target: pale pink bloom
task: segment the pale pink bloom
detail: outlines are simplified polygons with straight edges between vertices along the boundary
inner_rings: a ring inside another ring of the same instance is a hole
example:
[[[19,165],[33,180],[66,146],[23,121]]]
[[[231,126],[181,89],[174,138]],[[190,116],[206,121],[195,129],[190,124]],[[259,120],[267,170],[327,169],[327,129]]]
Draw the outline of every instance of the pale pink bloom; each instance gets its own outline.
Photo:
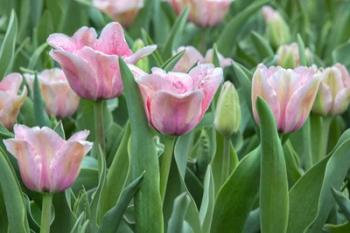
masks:
[[[29,128],[23,125],[15,125],[14,130],[15,138],[9,139],[3,141],[7,149],[17,160],[22,179],[26,187],[34,191],[43,192],[58,192],[63,191],[72,185],[78,176],[82,159],[88,153],[92,147],[92,143],[85,141],[89,133],[87,130],[76,133],[67,140],[62,139],[56,132],[51,129],[46,127],[40,128],[39,127]]]
[[[128,26],[133,22],[139,11],[144,5],[144,0],[93,0],[92,2],[93,6],[94,6],[108,15],[115,20],[119,22],[124,26]]]
[[[168,0],[168,1],[179,15],[187,6],[189,9],[189,18],[191,21],[199,26],[206,27],[214,26],[218,24],[223,21],[226,14],[229,11],[232,0]]]
[[[214,53],[213,49],[208,50],[205,56],[205,58],[195,47],[191,46],[185,46],[177,49],[177,53],[182,52],[180,51],[185,51],[183,55],[178,61],[174,67],[173,71],[180,72],[187,72],[192,68],[198,63],[203,64],[212,64],[214,61],[213,57]],[[231,58],[227,58],[223,57],[219,52],[218,56],[220,65],[223,68],[227,67],[233,64],[233,60]]]
[[[95,29],[86,27],[81,28],[71,37],[58,33],[50,35],[47,41],[54,49],[50,53],[51,57],[60,64],[66,76],[71,87],[80,97],[93,100],[102,99],[109,99],[121,95],[123,88],[118,60],[120,56],[128,63],[134,63],[153,52],[157,46],[148,46],[139,50],[135,54],[131,51],[125,39],[122,26],[118,23],[109,23],[102,31],[98,40]]]
[[[223,72],[221,68],[216,68],[212,65],[208,64],[203,64],[194,68],[188,73],[170,72],[168,73],[158,68],[153,68],[151,74],[147,74],[143,72],[135,67],[131,67],[141,92],[144,102],[145,109],[147,117],[150,123],[155,129],[164,134],[173,135],[181,135],[190,131],[200,122],[208,108],[219,86],[223,80]]]
[[[319,80],[316,74],[318,70],[314,67],[300,67],[293,69],[286,69],[279,67],[267,67],[263,65],[259,65],[254,73],[252,83],[252,103],[254,116],[256,121],[259,122],[259,119],[256,108],[256,101],[258,97],[260,97],[265,100],[273,112],[277,125],[278,129],[284,133],[292,132],[302,127],[310,112],[316,96],[319,84]]]
[[[17,73],[12,73],[3,78],[3,79],[0,83],[0,123],[6,127],[6,128],[10,129],[16,121],[18,113],[26,98],[27,94],[27,90],[25,87],[20,95],[18,93],[23,79],[21,75]]]
[[[337,115],[343,113],[348,108],[350,101],[350,76],[345,66],[340,64],[336,64],[321,71],[319,76],[321,81],[317,96],[313,108],[313,112],[323,115]]]
[[[71,88],[68,82],[64,73],[61,69],[55,68],[45,70],[38,74],[38,79],[42,96],[45,103],[46,109],[49,114],[60,118],[64,118],[70,116],[75,113],[79,105],[79,98]],[[34,75],[24,74],[25,78],[32,88],[34,80]]]

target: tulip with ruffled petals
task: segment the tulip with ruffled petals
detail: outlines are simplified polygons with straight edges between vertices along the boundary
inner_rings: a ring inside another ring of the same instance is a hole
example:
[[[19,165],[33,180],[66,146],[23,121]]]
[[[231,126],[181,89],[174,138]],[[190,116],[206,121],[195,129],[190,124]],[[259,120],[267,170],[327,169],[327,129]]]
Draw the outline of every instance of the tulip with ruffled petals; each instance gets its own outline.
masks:
[[[45,70],[38,74],[38,79],[42,96],[45,103],[47,112],[51,115],[56,117],[63,118],[70,116],[75,113],[79,105],[79,98],[71,88],[62,70],[57,68]],[[25,77],[28,83],[32,86],[34,79],[34,75],[24,74]]]
[[[73,184],[79,173],[80,164],[84,156],[89,152],[92,147],[92,143],[86,141],[89,131],[81,131],[70,137],[67,141],[61,138],[56,132],[51,129],[46,127],[40,128],[39,127],[29,128],[23,125],[15,125],[14,130],[15,138],[9,139],[3,141],[7,149],[17,160],[22,179],[27,188],[39,192],[59,192],[65,190]]]
[[[119,23],[110,23],[103,29],[99,38],[97,39],[96,31],[92,28],[82,27],[71,37],[58,33],[53,34],[49,36],[48,43],[55,49],[50,52],[51,57],[60,64],[66,76],[71,87],[80,97],[93,100],[114,98],[122,94],[123,86],[118,61],[119,57],[123,57],[128,64],[133,64],[141,58],[150,54],[156,49],[156,46],[148,46],[134,53],[130,49],[125,39],[123,29]]]
[[[208,64],[194,67],[189,73],[166,72],[158,68],[153,68],[150,76],[135,67],[131,67],[142,94],[147,117],[150,123],[155,129],[164,134],[173,135],[181,135],[190,131],[200,122],[208,108],[214,95],[223,79],[223,72],[221,68],[216,68],[212,65]]]
[[[277,125],[278,129],[284,133],[292,132],[302,127],[310,112],[316,96],[319,84],[319,80],[316,74],[318,70],[314,67],[309,68],[305,67],[299,67],[293,70],[279,67],[267,67],[263,65],[259,65],[253,76],[252,85],[252,103],[254,116],[256,121],[259,122],[259,120],[255,104],[258,97],[263,98],[267,103],[273,112]]]
[[[19,113],[20,109],[24,102],[27,94],[26,88],[23,89],[22,94],[18,95],[19,90],[23,79],[21,75],[17,73],[13,73],[6,76],[0,83],[0,121],[6,128],[10,129],[16,121],[18,113]]]
[[[321,81],[317,96],[313,108],[313,112],[323,115],[337,115],[342,113],[348,108],[350,101],[350,76],[346,67],[340,64],[337,64],[331,67],[324,69],[319,76]]]
[[[194,23],[199,26],[205,27],[209,27],[214,26],[223,21],[226,14],[229,11],[232,0],[168,0],[168,1],[179,15],[187,6],[189,9],[189,19]]]
[[[143,6],[144,4],[144,0],[93,0],[92,3],[95,7],[104,12],[108,15],[115,20],[119,22],[124,26],[128,26],[133,22],[139,11]]]
[[[178,72],[187,72],[192,68],[198,63],[203,64],[212,64],[213,62],[214,50],[212,49],[208,50],[205,57],[203,57],[201,53],[195,48],[191,46],[184,46],[186,47],[181,47],[177,49],[177,52],[185,51],[181,58],[178,61],[174,67],[173,71]],[[220,53],[218,55],[219,61],[221,68],[225,68],[233,64],[233,60],[231,58],[227,58],[223,57]]]

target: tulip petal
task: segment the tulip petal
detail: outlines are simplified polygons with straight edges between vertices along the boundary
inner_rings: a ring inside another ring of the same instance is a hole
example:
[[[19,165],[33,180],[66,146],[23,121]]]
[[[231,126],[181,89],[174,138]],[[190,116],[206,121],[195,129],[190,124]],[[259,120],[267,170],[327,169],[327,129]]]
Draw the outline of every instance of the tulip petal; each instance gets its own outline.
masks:
[[[77,55],[61,50],[55,50],[50,52],[51,57],[59,63],[63,70],[72,89],[80,96],[85,98],[96,99],[97,97],[97,90],[98,92],[97,85],[98,87],[97,77],[95,72],[90,64],[82,58]]]
[[[130,64],[134,64],[141,59],[151,54],[157,49],[157,45],[151,45],[140,49],[134,53],[129,56],[125,58],[126,63]]]
[[[21,85],[23,79],[21,74],[17,73],[11,73],[3,78],[3,79],[0,83],[0,91],[4,91],[12,93],[15,95],[16,95]]]
[[[42,190],[42,184],[41,175],[42,171],[41,158],[35,154],[31,147],[27,142],[23,140],[12,139],[8,139],[3,141],[5,145],[7,150],[16,158],[18,163],[21,177],[23,181],[27,187],[33,190]]]
[[[345,112],[349,105],[350,101],[350,89],[348,88],[340,90],[338,94],[336,95],[331,113],[334,115],[340,114],[344,112]]]
[[[316,96],[319,85],[319,79],[311,79],[300,88],[294,92],[289,101],[287,105],[282,128],[283,132],[290,132],[299,129],[304,123],[308,116],[310,112]]]
[[[89,135],[90,131],[89,133],[89,130],[83,130],[81,131],[80,131],[72,135],[68,140],[69,141],[82,141],[86,140]]]
[[[126,41],[124,36],[124,32],[122,27],[119,23],[113,22],[111,23],[110,23],[104,27],[99,38],[96,42],[94,46],[95,49],[103,52],[110,55],[126,56],[130,56],[132,53]]]
[[[325,84],[321,82],[319,88],[315,101],[313,105],[312,111],[319,114],[328,114],[332,109],[333,102],[333,98],[332,93],[329,87]]]
[[[198,123],[201,119],[202,115],[201,103],[204,96],[200,91],[196,91],[190,94],[182,95],[175,95],[164,91],[160,91],[155,94],[148,104],[148,109],[150,117],[150,121],[154,128],[155,128],[162,133],[173,135],[181,135],[188,132],[194,128]]]
[[[177,52],[186,51],[176,64],[173,69],[173,71],[178,72],[183,72],[187,73],[191,68],[204,59],[202,55],[197,49],[192,46],[188,46],[184,47],[180,47],[177,51]]]

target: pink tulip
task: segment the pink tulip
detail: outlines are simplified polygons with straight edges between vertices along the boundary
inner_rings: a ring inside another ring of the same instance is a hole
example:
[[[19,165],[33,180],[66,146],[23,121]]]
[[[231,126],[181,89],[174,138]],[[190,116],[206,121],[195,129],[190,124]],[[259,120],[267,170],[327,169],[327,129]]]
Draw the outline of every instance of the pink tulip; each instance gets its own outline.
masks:
[[[226,14],[229,11],[232,0],[168,0],[168,1],[179,15],[187,6],[190,12],[189,14],[189,18],[191,21],[199,26],[206,27],[214,26],[223,21]]]
[[[50,52],[51,57],[60,64],[66,76],[71,87],[80,97],[93,100],[102,99],[109,99],[121,95],[123,88],[118,60],[119,57],[123,57],[127,63],[133,64],[141,58],[150,54],[156,49],[156,46],[149,46],[139,50],[135,54],[131,51],[125,39],[123,29],[119,23],[110,23],[103,29],[99,38],[97,39],[96,31],[92,28],[82,27],[71,37],[58,33],[53,34],[49,36],[48,43],[55,49]]]
[[[93,6],[94,6],[108,15],[115,20],[119,22],[124,26],[128,26],[133,22],[139,11],[143,6],[144,4],[144,0],[93,0],[92,2]]]
[[[89,133],[88,131],[81,131],[70,137],[67,141],[63,139],[54,131],[46,127],[40,128],[39,127],[29,128],[23,125],[14,125],[15,138],[9,139],[3,141],[7,149],[17,160],[22,179],[26,187],[34,191],[43,192],[59,192],[65,190],[73,184],[79,173],[80,165],[83,158],[92,148],[92,143],[85,141]]]
[[[0,121],[6,128],[10,129],[16,121],[18,113],[19,113],[20,109],[24,102],[27,95],[27,90],[25,87],[20,95],[18,94],[22,81],[22,76],[17,73],[13,73],[6,76],[0,83]]]
[[[283,67],[286,68],[294,68],[300,66],[301,64],[298,45],[297,43],[290,43],[292,44],[287,44],[281,45],[278,49],[276,57],[278,65]],[[305,52],[306,58],[309,64],[312,59],[312,55],[311,51],[307,48],[306,47]]]
[[[195,48],[191,46],[185,46],[187,47],[182,47],[178,48],[177,52],[185,51],[183,55],[179,60],[174,67],[173,71],[180,72],[187,72],[192,68],[198,63],[205,64],[212,64],[214,61],[213,57],[214,51],[213,49],[208,50],[205,57],[203,57],[201,53]],[[220,65],[223,68],[227,67],[233,64],[233,60],[230,58],[224,58],[219,52],[218,56]]]
[[[343,113],[348,108],[350,101],[350,76],[346,67],[340,64],[333,65],[335,66],[324,69],[319,76],[321,81],[317,96],[313,108],[313,112],[323,115],[337,115]]]
[[[38,78],[40,86],[41,93],[46,106],[46,110],[50,115],[59,117],[60,118],[64,118],[70,116],[75,113],[79,105],[79,98],[71,88],[67,80],[65,75],[61,69],[55,68],[53,69],[45,70],[38,74]],[[34,79],[34,75],[24,74],[25,77],[28,83],[32,86]]]
[[[279,67],[270,67],[268,68],[263,65],[259,65],[254,74],[252,82],[252,103],[254,116],[256,121],[259,122],[259,120],[255,105],[257,98],[260,97],[264,99],[270,107],[274,115],[278,129],[284,133],[292,132],[302,127],[310,112],[316,96],[319,84],[319,80],[316,75],[317,69],[314,67],[309,68],[305,67],[299,67],[295,69],[286,69]]]
[[[188,73],[171,72],[167,73],[159,68],[153,68],[151,74],[149,75],[134,67],[131,67],[140,89],[144,102],[145,109],[147,117],[150,123],[155,129],[164,134],[175,135],[181,135],[190,131],[200,122],[208,108],[219,86],[223,79],[223,72],[221,68],[216,68],[212,65],[208,64],[203,64],[194,68]]]

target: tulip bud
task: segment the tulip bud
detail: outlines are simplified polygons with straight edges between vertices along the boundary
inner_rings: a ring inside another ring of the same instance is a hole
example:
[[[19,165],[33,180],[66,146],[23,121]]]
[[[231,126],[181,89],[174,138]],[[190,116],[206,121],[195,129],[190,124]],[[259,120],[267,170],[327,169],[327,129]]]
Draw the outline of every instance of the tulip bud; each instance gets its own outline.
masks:
[[[232,83],[227,81],[223,86],[219,97],[215,114],[214,124],[217,131],[224,135],[226,137],[230,137],[234,133],[238,131],[239,129],[241,118],[241,112],[240,108],[239,97],[237,91]]]
[[[269,39],[273,46],[277,47],[290,41],[290,31],[288,26],[285,21],[280,14],[271,7],[270,6],[266,6],[262,8],[262,13],[264,17],[267,27],[266,32]]]
[[[301,65],[301,61],[299,51],[298,44],[296,43],[293,43],[289,44],[281,45],[278,49],[276,59],[277,57],[277,64],[285,68],[293,68],[297,67]],[[312,59],[312,54],[309,49],[305,49],[306,60],[307,60],[310,64]]]
[[[321,82],[313,108],[313,112],[326,116],[327,115],[337,115],[343,113],[348,108],[350,101],[350,76],[345,66],[337,64],[333,66],[325,69],[319,75]]]
[[[92,2],[93,6],[94,6],[108,15],[115,20],[119,22],[124,26],[129,26],[135,19],[138,14],[139,10],[143,7],[144,3],[144,0],[93,0]]]

